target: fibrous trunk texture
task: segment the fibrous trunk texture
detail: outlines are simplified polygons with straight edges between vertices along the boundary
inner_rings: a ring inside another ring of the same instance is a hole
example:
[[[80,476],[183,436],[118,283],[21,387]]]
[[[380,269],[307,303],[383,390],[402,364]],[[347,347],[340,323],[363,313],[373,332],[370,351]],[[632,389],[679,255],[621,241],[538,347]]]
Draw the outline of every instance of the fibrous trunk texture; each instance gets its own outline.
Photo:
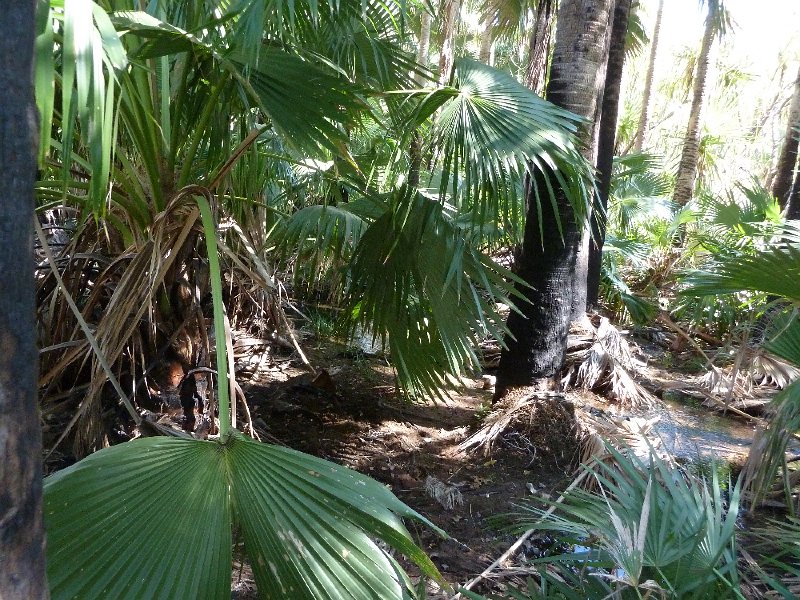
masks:
[[[554,11],[554,0],[540,0],[536,12],[536,20],[531,35],[529,46],[525,80],[525,86],[537,93],[541,93],[543,89],[547,62],[549,53]]]
[[[455,48],[455,34],[457,26],[458,16],[460,12],[461,0],[443,0],[442,7],[442,14],[443,16],[441,34],[441,47],[439,63],[439,81],[440,85],[446,85],[449,81],[454,62]]]
[[[35,301],[32,221],[34,214],[33,188],[36,174],[37,117],[33,96],[34,0],[17,0],[0,6],[0,102],[0,175],[4,183],[4,197],[0,204],[0,597],[4,600],[28,600],[48,597],[45,574],[42,502],[41,432],[37,407],[37,375],[38,355],[35,338]]]
[[[717,4],[716,0],[709,0],[709,9],[697,64],[693,85],[693,96],[688,123],[683,146],[682,154],[677,175],[673,199],[677,205],[683,206],[689,202],[693,196],[699,156],[699,129],[711,49],[717,30],[716,22]]]
[[[650,52],[648,67],[646,74],[640,117],[634,143],[634,149],[637,153],[642,151],[644,138],[649,122],[652,87],[654,76],[654,70],[657,52],[664,6],[665,0],[660,0],[657,12]]]
[[[793,185],[788,198],[786,210],[786,218],[796,220],[800,219],[800,167],[796,172]]]
[[[795,84],[788,118],[787,129],[777,164],[772,189],[772,193],[779,201],[781,208],[786,208],[792,188],[793,174],[798,161],[798,140],[800,136],[800,91],[800,69]]]
[[[521,306],[523,314],[510,313],[508,326],[513,336],[506,339],[507,349],[502,352],[497,379],[495,399],[500,399],[510,388],[534,385],[556,374],[564,362],[568,328],[572,311],[576,273],[576,256],[583,236],[562,190],[556,190],[556,207],[544,199],[539,213],[530,180],[527,187],[526,221],[522,249],[516,264],[517,274],[530,284],[531,288],[520,288],[530,302]],[[579,114],[593,124],[603,81],[607,59],[610,16],[613,0],[562,0],[559,7],[556,39],[546,98],[555,104]],[[589,126],[582,129],[579,137],[588,155],[592,153],[593,129]],[[563,238],[559,233],[557,222],[561,220]],[[577,283],[585,288],[585,280]]]
[[[481,41],[479,55],[480,62],[489,65],[491,64],[493,39],[493,31],[494,13],[491,11],[487,11],[482,24],[483,28],[481,36]]]
[[[615,146],[621,85],[625,55],[625,45],[632,0],[617,0],[614,14],[605,84],[602,103],[598,137],[597,165],[598,210],[593,210],[591,221],[592,234],[589,249],[587,285],[587,306],[596,307],[598,302],[603,248],[605,236],[605,216],[608,204]]]
[[[410,157],[409,178],[408,176],[409,185],[416,188],[419,184],[422,161],[422,138],[419,132],[415,132],[412,138],[409,151]],[[420,28],[419,43],[416,58],[417,63],[427,68],[429,56],[429,49],[432,19],[430,13],[423,10],[420,19]],[[424,79],[422,74],[416,73],[414,78],[417,85],[421,87],[424,85]]]

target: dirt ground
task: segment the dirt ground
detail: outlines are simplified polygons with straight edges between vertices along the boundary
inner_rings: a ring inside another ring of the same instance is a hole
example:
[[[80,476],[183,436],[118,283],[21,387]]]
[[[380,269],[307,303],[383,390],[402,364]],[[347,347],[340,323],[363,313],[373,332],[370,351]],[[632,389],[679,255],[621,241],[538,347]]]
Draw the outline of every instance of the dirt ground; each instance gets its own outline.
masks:
[[[446,540],[417,523],[408,523],[411,532],[451,585],[463,585],[482,572],[519,537],[503,528],[510,520],[497,518],[517,510],[520,503],[542,495],[554,499],[572,481],[578,450],[575,443],[540,445],[513,433],[504,437],[488,455],[480,451],[463,452],[458,446],[476,429],[490,410],[492,392],[480,377],[463,380],[463,388],[446,400],[414,403],[402,400],[397,394],[392,370],[383,357],[329,342],[318,342],[308,337],[301,343],[319,377],[315,376],[288,344],[244,352],[237,369],[237,378],[243,388],[254,429],[262,441],[281,444],[353,468],[388,486],[399,498],[452,536]],[[640,373],[642,384],[661,398],[676,386],[684,389],[689,376],[674,369],[658,369],[653,348],[649,352],[653,367]],[[625,415],[596,395],[583,391],[565,397],[578,409],[625,419]],[[240,600],[258,598],[248,565],[234,566],[234,597]],[[548,542],[535,540],[523,546],[512,562],[518,566],[542,553]],[[68,465],[74,460],[57,452],[45,463],[49,471]],[[61,427],[46,420],[45,443],[53,444]],[[428,598],[447,598],[435,583],[428,583]],[[180,428],[180,409],[162,414]],[[486,593],[496,582],[477,584],[472,590]],[[240,430],[248,419],[240,405],[238,417]],[[671,420],[674,409],[661,409],[662,416]],[[414,566],[405,564],[410,574],[414,577]]]
[[[325,372],[314,384],[312,375],[295,356],[275,357],[244,388],[255,428],[264,441],[276,442],[351,467],[387,485],[403,501],[446,531],[452,538],[444,540],[422,526],[409,524],[421,547],[427,551],[449,584],[464,584],[484,570],[518,538],[497,524],[497,517],[517,510],[518,503],[542,494],[555,499],[573,478],[576,447],[536,448],[527,443],[515,443],[513,436],[505,439],[489,455],[479,452],[464,453],[458,447],[476,428],[491,405],[491,392],[480,378],[464,380],[464,388],[445,401],[412,403],[397,398],[391,369],[384,359],[341,346],[326,344],[310,351],[309,357],[314,367]],[[540,541],[524,546],[515,564],[538,552]],[[429,597],[446,597],[434,585],[429,587]],[[586,392],[572,399],[577,403],[586,404]],[[252,588],[245,575],[240,585],[242,590]],[[487,584],[479,583],[473,591],[487,591]],[[656,392],[663,382],[647,381]]]
[[[296,362],[278,362],[245,388],[254,424],[265,441],[279,441],[294,448],[358,470],[389,486],[397,497],[443,529],[452,537],[446,541],[420,525],[409,523],[412,532],[450,584],[463,584],[479,573],[507,548],[516,537],[500,529],[488,519],[515,510],[514,504],[534,493],[554,493],[569,481],[565,469],[572,449],[565,449],[562,469],[555,460],[544,465],[524,449],[500,448],[490,456],[462,453],[457,446],[468,436],[490,404],[491,392],[483,389],[483,380],[465,380],[465,388],[445,401],[416,404],[401,401],[396,395],[391,370],[381,358],[360,356],[355,360],[342,348],[330,348],[311,356],[313,363],[330,373],[333,386],[323,390],[310,384],[311,378]]]

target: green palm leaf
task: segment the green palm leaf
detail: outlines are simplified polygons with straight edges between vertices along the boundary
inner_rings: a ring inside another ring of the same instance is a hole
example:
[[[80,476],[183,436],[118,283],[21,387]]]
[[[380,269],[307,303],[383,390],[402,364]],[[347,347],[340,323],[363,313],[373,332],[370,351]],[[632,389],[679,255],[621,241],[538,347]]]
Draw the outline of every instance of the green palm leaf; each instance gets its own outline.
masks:
[[[219,598],[229,596],[231,554],[230,503],[224,473],[225,456],[214,443],[163,438],[148,438],[100,451],[73,466],[45,479],[44,513],[48,540],[48,575],[52,598]]]
[[[385,213],[374,220],[363,234],[350,263],[348,291],[351,318],[390,342],[392,356],[401,387],[413,394],[441,394],[440,390],[451,382],[451,377],[478,363],[473,349],[484,334],[488,333],[500,340],[505,332],[504,320],[495,312],[498,301],[513,306],[512,298],[520,294],[512,287],[518,278],[467,243],[460,229],[446,214],[441,204],[414,191],[404,188],[395,195]]]
[[[137,52],[139,58],[152,58],[180,51],[190,50],[212,58],[233,77],[233,83],[241,88],[239,96],[261,108],[274,126],[288,144],[302,151],[318,152],[322,146],[333,152],[342,152],[347,139],[344,129],[355,125],[355,116],[365,108],[357,87],[342,78],[323,70],[298,56],[277,48],[263,48],[254,62],[247,62],[244,51],[227,51],[212,39],[204,39],[143,12],[123,11],[114,14],[114,24],[148,40]]]
[[[108,189],[114,126],[113,122],[116,85],[115,76],[127,67],[127,57],[118,34],[115,30],[106,12],[92,0],[53,0],[39,3],[35,78],[37,105],[40,113],[40,162],[43,162],[51,147],[57,145],[51,140],[54,122],[60,125],[63,173],[64,180],[70,180],[70,152],[76,145],[78,124],[82,145],[88,150],[91,173],[89,196],[96,211],[102,209]],[[59,114],[55,116],[54,102],[56,83],[60,88],[61,104]],[[60,79],[55,76],[56,62],[60,63]]]
[[[800,245],[790,244],[769,248],[751,255],[743,254],[720,258],[710,267],[692,274],[685,279],[687,289],[685,293],[699,295],[717,295],[747,290],[782,296],[796,302],[800,302]]]
[[[222,598],[230,596],[232,523],[241,527],[247,553],[263,598],[389,599],[406,597],[407,581],[391,557],[372,540],[377,537],[416,562],[424,573],[439,579],[438,572],[424,553],[412,542],[399,517],[417,518],[442,533],[378,483],[349,469],[292,450],[258,443],[235,433],[225,442],[149,437],[103,450],[45,480],[45,518],[48,537],[48,573],[53,598]]]
[[[563,189],[579,221],[587,216],[591,188],[592,170],[575,145],[573,135],[581,121],[579,117],[542,99],[507,74],[469,59],[459,59],[455,64],[452,90],[438,98],[441,107],[434,126],[434,139],[443,161],[440,191],[442,195],[449,193],[460,207],[472,212],[481,222],[498,221],[500,215],[510,215],[514,221],[521,208],[518,192],[527,173],[532,170],[542,172],[544,184],[531,177],[536,202],[547,200],[554,202],[554,188]],[[462,193],[458,192],[459,180],[463,177]],[[426,112],[434,108],[429,102]]]

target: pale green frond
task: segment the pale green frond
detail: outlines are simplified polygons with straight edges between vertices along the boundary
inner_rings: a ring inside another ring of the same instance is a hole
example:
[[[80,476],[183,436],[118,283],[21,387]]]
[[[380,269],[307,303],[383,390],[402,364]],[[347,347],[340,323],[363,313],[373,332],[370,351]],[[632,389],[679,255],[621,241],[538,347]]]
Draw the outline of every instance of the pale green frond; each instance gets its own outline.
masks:
[[[108,190],[114,125],[113,120],[115,106],[116,76],[127,67],[127,56],[120,39],[104,10],[91,0],[53,0],[46,11],[46,3],[40,3],[37,20],[36,69],[35,77],[38,107],[40,112],[41,161],[50,147],[50,140],[55,125],[59,126],[63,148],[63,179],[70,179],[69,153],[74,148],[86,148],[91,168],[89,198],[94,211],[103,210]],[[55,85],[60,87],[61,105],[57,115],[54,107]],[[55,64],[60,66],[60,77],[56,76]]]
[[[800,430],[800,381],[796,381],[776,394],[769,405],[773,415],[767,430],[759,431],[754,440],[743,473],[746,487],[754,491],[753,504],[757,504],[765,492],[771,488],[780,470],[785,467],[787,447],[795,432]]]
[[[800,518],[789,516],[785,519],[776,520],[770,519],[767,525],[755,528],[753,532],[758,542],[756,548],[764,556],[762,565],[770,568],[770,573],[760,567],[756,570],[760,579],[766,583],[773,589],[780,593],[782,598],[789,599],[796,597],[796,592],[791,588],[797,588],[794,584],[800,577]]]
[[[672,590],[677,598],[723,597],[737,586],[735,536],[740,487],[728,484],[729,496],[724,502],[721,492],[722,485],[716,476],[709,482],[698,480],[676,471],[674,467],[652,453],[648,461],[606,446],[610,456],[585,467],[600,486],[599,493],[577,488],[567,490],[560,501],[548,500],[526,503],[523,507],[521,528],[564,532],[567,542],[570,535],[592,540],[594,548],[582,553],[568,553],[539,560],[559,566],[559,572],[580,565],[604,568],[635,567],[642,570],[640,581],[651,578],[662,588]]]
[[[688,286],[685,294],[704,295],[717,295],[747,290],[767,293],[785,297],[795,302],[800,302],[800,246],[793,243],[769,248],[754,254],[738,254],[731,257],[721,257],[710,267],[703,271],[691,274],[683,282]]]

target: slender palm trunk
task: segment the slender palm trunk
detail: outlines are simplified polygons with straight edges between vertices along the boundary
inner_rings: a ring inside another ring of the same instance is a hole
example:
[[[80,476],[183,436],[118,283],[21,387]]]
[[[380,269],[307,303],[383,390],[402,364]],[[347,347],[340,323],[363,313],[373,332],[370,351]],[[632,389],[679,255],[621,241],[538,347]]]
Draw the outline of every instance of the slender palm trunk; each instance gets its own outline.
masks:
[[[536,10],[536,19],[530,38],[526,71],[524,84],[530,89],[541,94],[545,82],[544,77],[549,53],[554,11],[554,0],[540,0]]]
[[[779,201],[781,208],[785,208],[788,202],[792,186],[793,173],[797,163],[798,153],[798,145],[800,122],[800,70],[796,80],[790,108],[786,134],[782,146],[780,155],[777,164],[772,189],[772,193]]]
[[[793,185],[789,194],[785,213],[787,219],[791,219],[796,220],[800,219],[800,166],[799,164],[796,172]]]
[[[443,22],[442,20],[441,39],[442,39],[439,63],[439,81],[440,85],[446,85],[449,80],[454,63],[455,49],[455,36],[461,4],[461,0],[443,0],[442,6]]]
[[[699,156],[699,130],[701,115],[705,92],[707,75],[712,45],[717,33],[716,21],[718,9],[718,0],[709,0],[709,9],[697,64],[693,85],[693,96],[687,128],[684,140],[683,149],[677,175],[673,199],[677,205],[683,206],[689,202],[693,196]]]
[[[634,149],[637,153],[642,151],[644,138],[649,122],[651,98],[652,94],[652,86],[654,78],[654,70],[660,35],[661,25],[665,0],[660,0],[657,12],[650,53],[648,68],[646,74],[640,117],[634,143]]]
[[[554,376],[562,366],[566,351],[566,340],[572,309],[577,251],[581,243],[582,233],[562,190],[556,190],[556,208],[545,200],[538,211],[531,180],[527,186],[527,208],[522,250],[516,264],[516,272],[532,287],[520,288],[530,302],[522,306],[523,314],[511,313],[507,323],[512,336],[505,340],[507,347],[502,353],[498,373],[495,399],[499,399],[513,388],[534,385]],[[562,0],[559,7],[556,40],[547,93],[548,100],[584,117],[591,123],[578,134],[587,154],[591,158],[594,137],[592,124],[595,117],[607,61],[609,26],[613,0]],[[563,233],[561,237],[557,224],[560,220]]]
[[[429,12],[423,11],[420,18],[420,29],[419,44],[417,49],[416,60],[417,63],[427,68],[428,64],[431,27],[432,18]],[[415,132],[412,138],[409,151],[410,161],[408,181],[410,186],[415,187],[419,185],[422,160],[422,139],[419,133]],[[415,76],[415,81],[418,86],[422,86],[424,82],[423,76],[418,73]]]
[[[34,0],[4,2],[0,11],[0,62],[4,67],[0,72],[0,174],[4,183],[4,198],[0,205],[0,596],[5,600],[39,599],[48,597],[45,574],[42,498],[41,433],[37,406],[38,353],[35,342],[35,300],[32,222],[34,215],[34,184],[36,173],[37,116],[33,95]]]
[[[598,205],[592,213],[591,224],[592,237],[590,241],[587,280],[587,306],[596,307],[598,302],[601,271],[602,253],[605,237],[605,219],[610,191],[622,77],[625,57],[625,43],[632,0],[617,0],[612,28],[607,71],[599,127],[597,160],[598,184]]]
[[[493,39],[493,27],[494,15],[492,11],[488,11],[483,22],[483,30],[481,36],[481,42],[479,54],[479,58],[480,62],[489,65],[491,64]]]

